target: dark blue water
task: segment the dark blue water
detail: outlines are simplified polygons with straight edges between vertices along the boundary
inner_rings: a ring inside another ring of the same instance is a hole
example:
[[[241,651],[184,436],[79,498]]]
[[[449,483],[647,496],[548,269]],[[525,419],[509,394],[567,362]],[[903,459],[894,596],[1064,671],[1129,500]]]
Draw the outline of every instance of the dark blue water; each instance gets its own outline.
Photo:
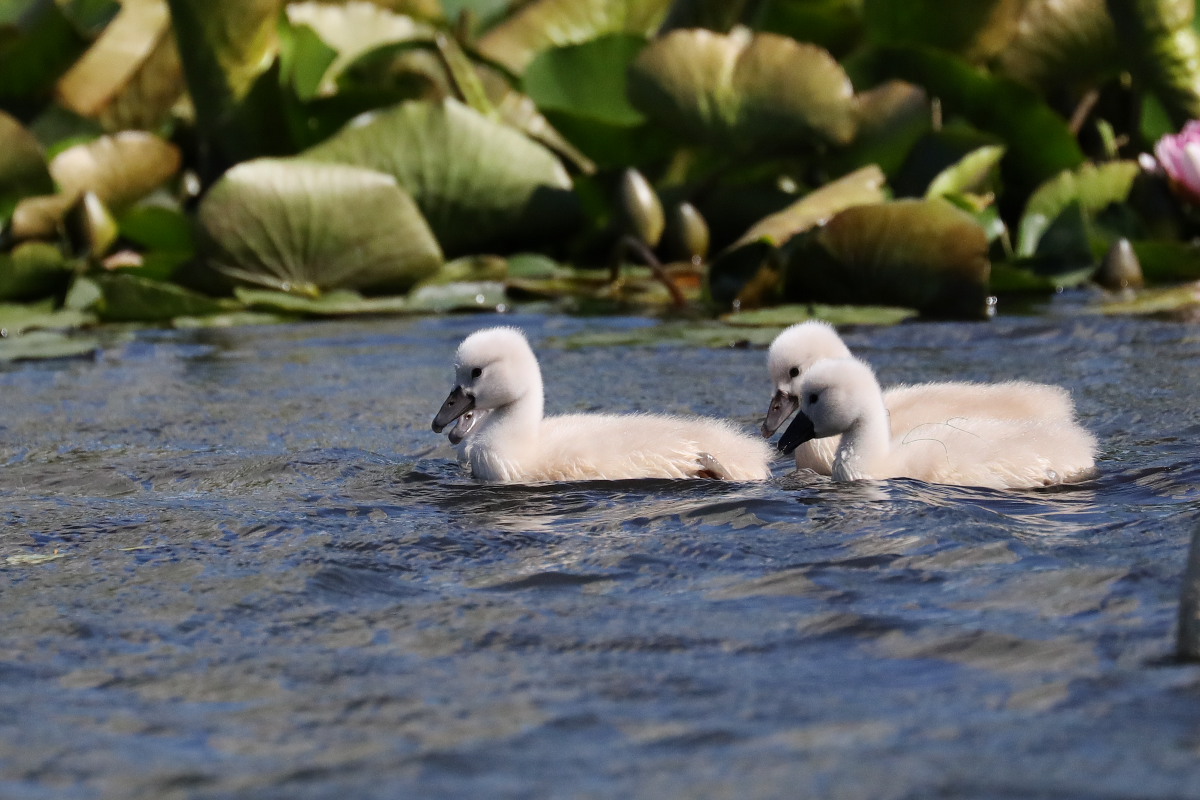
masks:
[[[462,336],[494,319],[382,320],[210,331],[143,333],[86,361],[7,365],[0,376],[0,798],[793,797],[850,798],[1189,798],[1200,785],[1200,668],[1173,661],[1177,603],[1189,536],[1200,520],[1200,329],[1172,322],[1052,316],[977,324],[917,324],[847,332],[847,342],[885,381],[1028,378],[1066,384],[1103,445],[1097,480],[1061,491],[1003,492],[905,482],[853,486],[791,475],[784,462],[768,485],[656,481],[508,487],[473,483],[428,424],[450,385],[452,351]],[[542,359],[551,411],[599,409],[714,413],[755,425],[770,397],[762,349],[670,347],[568,348],[573,333],[651,325],[645,320],[508,317],[528,330]]]

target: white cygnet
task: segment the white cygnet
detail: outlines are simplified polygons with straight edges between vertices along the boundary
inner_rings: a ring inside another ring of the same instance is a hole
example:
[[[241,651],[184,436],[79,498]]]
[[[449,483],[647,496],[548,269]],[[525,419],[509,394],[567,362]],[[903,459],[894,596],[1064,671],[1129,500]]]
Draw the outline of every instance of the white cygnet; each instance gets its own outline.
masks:
[[[731,422],[709,418],[650,414],[573,414],[543,418],[543,384],[537,360],[522,332],[509,326],[479,330],[460,343],[455,360],[456,384],[432,423],[436,433],[468,411],[487,411],[475,424],[464,446],[466,459],[477,479],[500,482],[530,482],[572,480],[658,478],[720,478],[736,480],[762,480],[768,478],[771,448],[762,440],[738,431]]]
[[[1095,438],[1072,419],[1000,418],[966,414],[947,419],[940,411],[919,422],[916,414],[902,427],[890,422],[883,395],[870,367],[854,358],[820,360],[807,371],[799,386],[799,412],[780,440],[779,449],[786,454],[805,441],[841,435],[831,471],[837,481],[907,477],[935,483],[1002,488],[1028,488],[1080,480],[1094,474]]]
[[[940,382],[894,386],[883,392],[883,401],[890,415],[892,432],[911,429],[915,425],[934,419],[948,420],[960,416],[1009,420],[1074,420],[1075,408],[1069,393],[1061,387],[1022,381],[1008,381],[991,384],[972,382]],[[763,436],[770,437],[799,406],[799,387],[809,368],[819,360],[851,357],[850,352],[832,325],[822,321],[809,321],[791,326],[780,333],[770,345],[767,358],[768,369],[775,391],[762,426]],[[836,437],[811,441],[797,447],[794,454],[797,467],[827,475],[831,474],[838,441]]]

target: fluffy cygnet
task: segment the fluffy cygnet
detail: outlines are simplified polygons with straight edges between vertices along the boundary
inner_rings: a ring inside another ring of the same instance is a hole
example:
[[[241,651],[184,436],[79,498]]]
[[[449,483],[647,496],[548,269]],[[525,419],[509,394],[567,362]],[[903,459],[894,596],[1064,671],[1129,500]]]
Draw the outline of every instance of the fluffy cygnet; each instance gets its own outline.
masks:
[[[959,416],[983,417],[1007,420],[1074,420],[1075,408],[1069,393],[1061,387],[1022,381],[1010,381],[992,384],[969,382],[943,382],[894,386],[883,393],[884,403],[890,414],[893,432],[911,429],[914,425],[934,419],[946,420]],[[762,426],[763,436],[770,437],[799,406],[799,385],[808,371],[819,360],[851,357],[850,352],[832,325],[821,321],[810,321],[791,326],[779,334],[770,345],[767,360],[769,373],[775,390]],[[797,447],[795,453],[796,467],[830,475],[839,439],[831,437],[811,441]]]
[[[1005,488],[1027,488],[1080,480],[1094,473],[1095,438],[1071,419],[1006,419],[969,415],[947,418],[939,412],[923,421],[909,421],[902,427],[890,422],[882,393],[871,368],[853,358],[823,360],[812,366],[799,385],[800,407],[795,419],[780,439],[779,449],[786,453],[805,441],[841,435],[832,468],[832,477],[839,481],[908,477],[935,483]]]
[[[432,423],[436,433],[468,411],[487,411],[475,424],[465,445],[465,455],[474,475],[483,480],[505,482],[650,478],[723,478],[737,480],[761,480],[769,477],[770,448],[761,440],[738,431],[731,423],[709,418],[643,414],[575,414],[543,418],[543,384],[537,360],[522,332],[512,327],[483,329],[467,337],[458,348],[455,362],[456,384]]]

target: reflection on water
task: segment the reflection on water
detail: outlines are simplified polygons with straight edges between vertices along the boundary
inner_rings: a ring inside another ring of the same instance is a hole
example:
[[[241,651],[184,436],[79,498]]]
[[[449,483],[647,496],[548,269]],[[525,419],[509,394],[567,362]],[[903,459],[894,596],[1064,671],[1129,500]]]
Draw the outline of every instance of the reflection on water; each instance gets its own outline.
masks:
[[[860,797],[1189,796],[1196,782],[1200,671],[1170,662],[1179,582],[1190,533],[1200,519],[1200,408],[1194,402],[1200,345],[1187,328],[1148,321],[1002,319],[986,325],[925,324],[851,331],[846,340],[889,380],[1030,378],[1065,383],[1104,444],[1098,477],[1075,486],[1015,493],[901,481],[839,485],[780,463],[768,484],[650,481],[488,487],[468,479],[427,421],[443,394],[455,343],[485,319],[375,321],[221,331],[145,333],[94,361],[4,366],[0,381],[9,402],[0,418],[0,681],[0,796],[7,798],[613,796]],[[542,349],[550,410],[688,410],[732,417],[751,428],[769,395],[761,350]],[[523,318],[535,342],[591,327],[642,325],[645,321]]]

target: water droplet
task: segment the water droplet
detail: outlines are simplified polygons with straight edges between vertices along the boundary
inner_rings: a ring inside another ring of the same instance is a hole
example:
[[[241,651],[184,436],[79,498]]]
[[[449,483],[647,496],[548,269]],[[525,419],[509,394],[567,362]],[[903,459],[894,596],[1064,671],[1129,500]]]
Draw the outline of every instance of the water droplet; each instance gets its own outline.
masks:
[[[8,334],[8,332],[6,328],[0,328],[0,338],[7,338]]]
[[[478,304],[483,304],[485,300],[485,294],[479,293],[475,295],[475,302]]]

